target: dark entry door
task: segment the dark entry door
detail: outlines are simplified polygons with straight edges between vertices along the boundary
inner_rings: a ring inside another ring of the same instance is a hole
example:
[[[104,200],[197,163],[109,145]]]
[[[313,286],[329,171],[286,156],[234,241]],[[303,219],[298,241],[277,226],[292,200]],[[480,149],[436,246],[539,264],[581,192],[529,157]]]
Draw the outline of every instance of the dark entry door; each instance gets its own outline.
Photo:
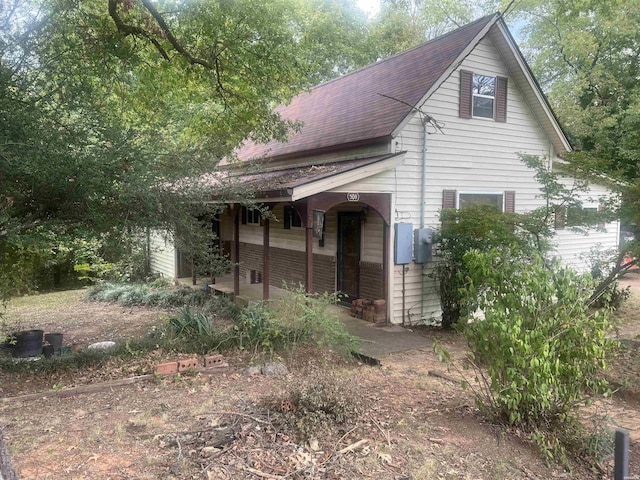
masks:
[[[337,272],[337,282],[338,290],[346,296],[343,300],[348,302],[359,297],[359,273],[360,251],[361,229],[361,217],[359,212],[340,212],[338,215],[338,236],[337,255],[338,259]]]

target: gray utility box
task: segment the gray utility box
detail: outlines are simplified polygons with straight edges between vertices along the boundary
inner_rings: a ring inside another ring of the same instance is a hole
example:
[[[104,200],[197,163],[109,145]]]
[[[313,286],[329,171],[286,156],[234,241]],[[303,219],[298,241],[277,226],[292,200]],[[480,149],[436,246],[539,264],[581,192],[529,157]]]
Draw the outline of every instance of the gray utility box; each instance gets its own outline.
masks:
[[[394,226],[395,231],[394,254],[394,263],[397,265],[408,264],[412,262],[412,238],[413,224],[409,223],[395,223]]]
[[[415,263],[420,264],[430,261],[432,257],[433,233],[433,229],[429,228],[421,228],[414,230],[414,241]]]

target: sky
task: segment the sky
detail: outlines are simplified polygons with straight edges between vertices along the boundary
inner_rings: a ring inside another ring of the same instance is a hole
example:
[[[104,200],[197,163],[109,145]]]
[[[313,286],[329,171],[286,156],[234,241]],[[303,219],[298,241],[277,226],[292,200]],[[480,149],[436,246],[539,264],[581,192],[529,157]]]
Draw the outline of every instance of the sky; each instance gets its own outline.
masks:
[[[380,7],[379,0],[357,0],[357,5],[371,17],[377,13]]]

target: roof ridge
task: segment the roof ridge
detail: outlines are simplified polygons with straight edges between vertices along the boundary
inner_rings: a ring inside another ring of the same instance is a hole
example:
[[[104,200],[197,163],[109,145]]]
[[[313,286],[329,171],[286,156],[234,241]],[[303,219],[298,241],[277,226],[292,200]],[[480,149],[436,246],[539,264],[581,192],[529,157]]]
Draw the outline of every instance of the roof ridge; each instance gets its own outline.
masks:
[[[326,81],[326,82],[313,86],[307,93],[310,93],[327,85],[331,84],[344,78],[348,77],[384,63],[396,58],[402,56],[433,43],[469,27],[471,27],[483,21],[498,16],[502,15],[498,12],[492,14],[486,15],[470,23],[445,33],[439,36],[421,43],[415,46],[397,53],[375,62],[359,68],[355,70]]]

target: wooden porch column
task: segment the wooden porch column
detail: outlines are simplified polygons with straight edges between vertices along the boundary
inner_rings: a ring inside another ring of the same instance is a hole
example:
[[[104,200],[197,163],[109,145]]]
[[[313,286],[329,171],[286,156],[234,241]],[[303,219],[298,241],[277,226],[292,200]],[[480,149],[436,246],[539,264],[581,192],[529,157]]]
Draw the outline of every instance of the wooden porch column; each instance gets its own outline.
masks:
[[[269,234],[269,219],[265,218],[263,221],[263,273],[262,277],[263,285],[263,300],[269,300],[269,287],[270,279],[269,275],[270,265],[270,252],[269,245],[270,241]]]
[[[306,229],[306,289],[307,293],[312,293],[313,287],[313,230],[312,226],[307,226]]]
[[[241,209],[237,208],[234,219],[234,236],[233,250],[234,274],[234,296],[239,296],[240,292],[240,268],[239,264],[240,260],[240,244],[239,239],[240,219]]]
[[[383,222],[383,264],[382,268],[383,280],[383,294],[387,307],[387,311],[389,306],[389,278],[388,280],[389,272],[389,257],[390,235],[391,230],[384,219]]]

